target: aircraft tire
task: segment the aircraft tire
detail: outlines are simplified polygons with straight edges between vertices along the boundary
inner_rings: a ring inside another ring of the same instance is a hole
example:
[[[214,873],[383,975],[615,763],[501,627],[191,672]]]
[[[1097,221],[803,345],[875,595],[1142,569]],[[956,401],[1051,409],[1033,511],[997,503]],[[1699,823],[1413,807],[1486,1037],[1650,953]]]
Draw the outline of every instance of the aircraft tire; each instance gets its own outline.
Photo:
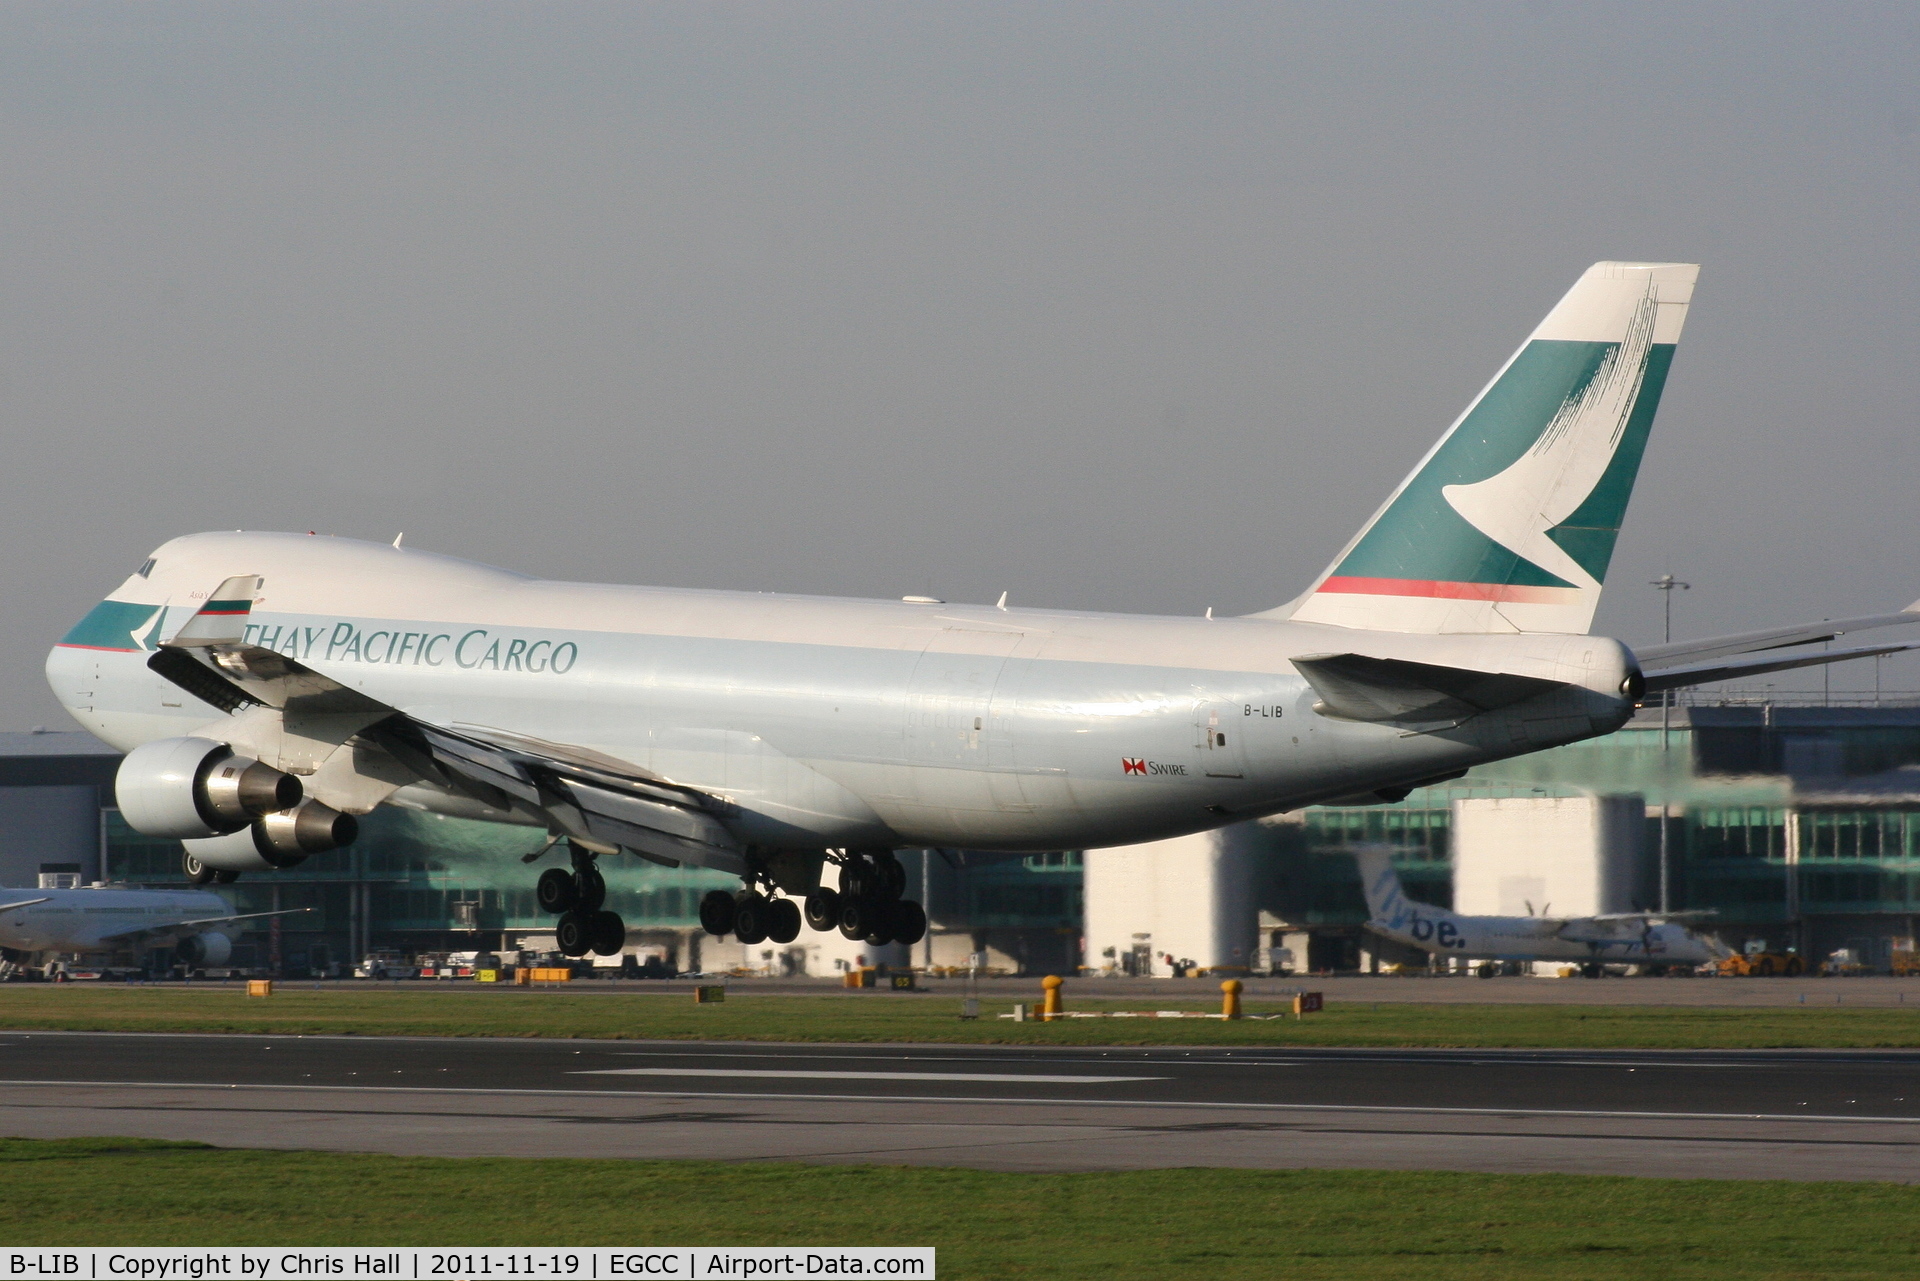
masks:
[[[569,871],[559,868],[550,868],[539,877],[536,886],[536,900],[543,911],[554,914],[563,913],[575,907],[577,902],[574,877]]]
[[[189,882],[195,885],[204,885],[213,883],[217,875],[216,869],[207,866],[191,853],[186,853],[183,858],[183,870]]]
[[[904,867],[892,852],[888,851],[875,860],[878,883],[877,889],[882,897],[892,900],[900,900],[904,894],[906,886],[906,875]]]
[[[591,949],[591,939],[587,917],[582,913],[570,910],[561,915],[556,924],[556,947],[565,955],[571,958],[584,957]]]
[[[855,858],[841,866],[839,894],[843,902],[861,898],[869,893],[874,879],[873,867],[863,858]]]
[[[745,945],[753,945],[764,941],[768,934],[769,901],[756,893],[742,895],[736,903],[733,933],[738,942]]]
[[[843,896],[840,907],[839,930],[843,937],[850,940],[863,940],[871,934],[877,921],[876,905],[866,898]]]
[[[789,898],[772,899],[768,905],[768,918],[767,938],[778,944],[792,943],[798,936],[802,927],[802,915],[798,904]]]
[[[734,896],[723,890],[716,889],[706,894],[701,901],[699,915],[702,926],[706,933],[718,937],[733,933],[737,905]]]
[[[895,941],[907,945],[918,943],[926,936],[928,922],[926,914],[921,904],[913,900],[903,900],[895,905],[891,914],[892,922],[891,932]]]
[[[604,907],[606,896],[605,880],[597,869],[590,866],[574,874],[575,907],[582,912],[597,912]]]
[[[618,914],[610,911],[600,910],[592,913],[587,919],[587,930],[592,952],[602,956],[616,956],[623,950],[626,938],[626,932],[623,920]]]
[[[810,892],[805,899],[804,919],[807,925],[815,931],[826,931],[837,927],[841,900],[840,895],[832,889],[822,886]]]

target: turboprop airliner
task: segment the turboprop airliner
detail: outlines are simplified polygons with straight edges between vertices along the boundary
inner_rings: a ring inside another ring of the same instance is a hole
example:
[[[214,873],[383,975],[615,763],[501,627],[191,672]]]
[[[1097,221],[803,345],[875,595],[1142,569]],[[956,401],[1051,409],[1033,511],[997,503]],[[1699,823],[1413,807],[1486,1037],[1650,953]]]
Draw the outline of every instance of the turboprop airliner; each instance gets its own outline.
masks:
[[[309,911],[305,908],[236,915],[226,900],[213,892],[129,889],[115,886],[36,890],[0,889],[0,949],[8,963],[18,962],[25,954],[40,952],[88,952],[174,948],[176,959],[191,968],[222,965],[231,957],[233,938],[240,921]]]
[[[1464,916],[1441,907],[1408,901],[1387,848],[1366,845],[1354,850],[1369,911],[1368,931],[1438,956],[1469,960],[1564,961],[1576,963],[1593,975],[1605,964],[1693,967],[1731,955],[1731,950],[1716,940],[1693,931],[1683,922],[1696,913],[1625,913],[1583,917],[1550,918],[1543,903],[1540,916]]]
[[[862,600],[552,582],[413,548],[291,533],[195,533],[164,544],[53,648],[46,670],[55,693],[83,726],[128,752],[116,782],[123,817],[144,834],[182,839],[193,878],[277,868],[354,839],[356,818],[383,804],[545,830],[551,865],[535,886],[566,952],[618,951],[625,925],[606,908],[597,859],[620,856],[720,869],[743,878],[740,892],[713,891],[700,906],[705,928],[750,943],[792,940],[805,923],[877,943],[921,937],[926,915],[904,892],[896,848],[1083,849],[1164,838],[1321,802],[1376,803],[1491,761],[1613,732],[1650,691],[1906,648],[1903,644],[1753,656],[1916,615],[1900,613],[1634,651],[1588,630],[1695,284],[1694,265],[1608,262],[1590,267],[1381,508],[1302,595],[1286,605],[1240,618],[1140,616],[907,599]]]

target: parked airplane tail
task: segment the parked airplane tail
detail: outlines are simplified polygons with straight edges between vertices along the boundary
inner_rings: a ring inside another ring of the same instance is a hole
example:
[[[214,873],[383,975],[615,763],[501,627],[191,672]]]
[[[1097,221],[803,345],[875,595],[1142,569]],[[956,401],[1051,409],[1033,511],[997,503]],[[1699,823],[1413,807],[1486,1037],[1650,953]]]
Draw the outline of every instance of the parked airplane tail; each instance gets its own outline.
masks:
[[[1696,264],[1601,262],[1591,266],[1303,598],[1268,615],[1363,628],[1419,633],[1585,633],[1590,625],[1697,277]]]
[[[1359,845],[1352,850],[1361,879],[1371,920],[1397,923],[1397,918],[1405,913],[1407,901],[1404,895],[1399,875],[1392,862],[1390,848],[1378,845]]]

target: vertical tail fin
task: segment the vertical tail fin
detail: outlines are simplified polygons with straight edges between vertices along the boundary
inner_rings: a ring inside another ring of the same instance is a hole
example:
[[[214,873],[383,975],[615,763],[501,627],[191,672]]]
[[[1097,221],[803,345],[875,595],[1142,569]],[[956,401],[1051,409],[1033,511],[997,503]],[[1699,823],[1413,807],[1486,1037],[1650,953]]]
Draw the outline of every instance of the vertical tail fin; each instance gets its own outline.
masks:
[[[1359,872],[1371,920],[1390,923],[1397,929],[1408,909],[1398,872],[1393,865],[1389,848],[1377,845],[1361,845],[1353,848],[1352,853]]]
[[[1301,600],[1268,615],[1363,628],[1424,633],[1555,632],[1588,631],[1699,270],[1692,264],[1601,262],[1588,270]]]

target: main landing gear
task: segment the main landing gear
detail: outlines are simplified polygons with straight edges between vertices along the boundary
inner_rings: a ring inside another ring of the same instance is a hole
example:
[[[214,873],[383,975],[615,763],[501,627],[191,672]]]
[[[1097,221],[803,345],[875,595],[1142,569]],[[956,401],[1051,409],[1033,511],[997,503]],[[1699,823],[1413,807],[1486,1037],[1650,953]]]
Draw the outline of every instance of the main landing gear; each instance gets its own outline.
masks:
[[[782,945],[796,939],[802,922],[818,932],[837,928],[843,936],[878,947],[891,942],[911,944],[924,938],[928,924],[921,904],[904,898],[906,872],[892,851],[850,851],[836,859],[840,865],[839,890],[820,885],[805,896],[804,911],[790,899],[770,897],[757,888],[764,876],[752,873],[747,888],[733,894],[717,889],[706,894],[699,909],[702,926],[711,935],[731,934],[742,943],[752,945],[769,939]]]
[[[536,884],[536,898],[542,910],[559,915],[555,930],[558,949],[569,957],[584,957],[590,952],[605,956],[617,955],[624,948],[626,931],[621,916],[605,909],[606,887],[594,854],[569,841],[572,869],[552,868],[543,873]]]
[[[784,945],[797,939],[801,926],[801,910],[791,899],[769,897],[751,885],[734,894],[721,890],[709,891],[700,904],[700,919],[705,932],[718,936],[732,933],[740,943],[750,945],[769,940]]]

